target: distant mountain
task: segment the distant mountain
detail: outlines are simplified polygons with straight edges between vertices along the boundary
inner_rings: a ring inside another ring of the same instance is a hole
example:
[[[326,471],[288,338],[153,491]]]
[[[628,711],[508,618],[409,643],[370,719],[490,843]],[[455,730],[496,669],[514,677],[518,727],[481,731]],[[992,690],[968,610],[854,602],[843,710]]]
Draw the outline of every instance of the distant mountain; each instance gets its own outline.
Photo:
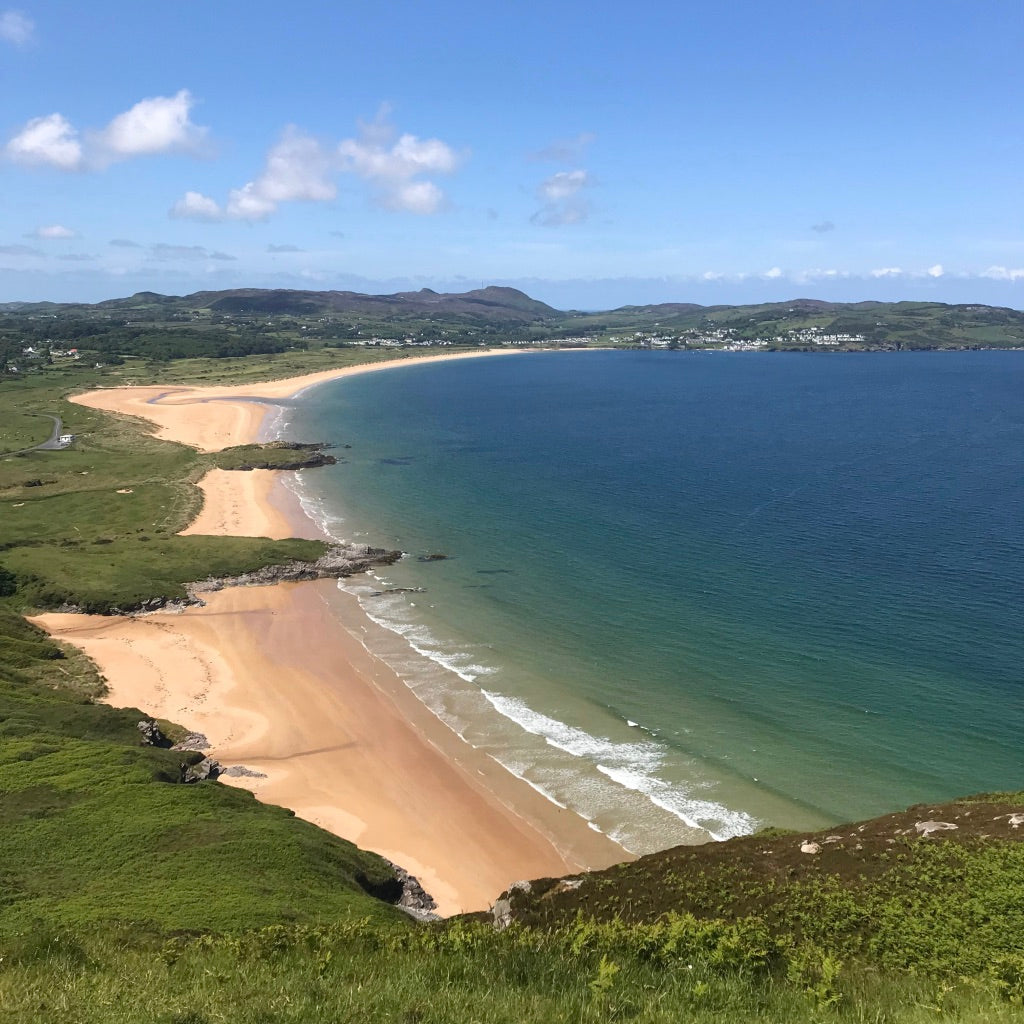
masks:
[[[287,337],[271,338],[275,331],[289,330],[288,320],[306,318],[304,338],[334,339],[381,333],[390,338],[444,336],[467,344],[479,339],[541,342],[585,338],[637,345],[719,346],[756,341],[758,347],[851,349],[1024,348],[1024,311],[976,304],[952,304],[924,301],[838,303],[806,298],[737,306],[678,302],[625,306],[605,311],[560,311],[514,288],[491,286],[459,293],[439,293],[430,289],[375,295],[340,290],[320,291],[244,288],[170,296],[148,291],[99,303],[9,303],[0,305],[0,336],[24,337],[26,327],[12,321],[39,317],[64,323],[64,327],[35,325],[31,329],[47,337],[86,342],[97,350],[136,353],[135,336],[144,332],[152,348],[154,331],[164,330],[165,355],[195,354],[195,344],[210,342],[210,335],[192,338],[185,353],[188,332],[220,331],[223,353],[236,353],[238,337],[249,334],[249,352],[293,344]],[[96,337],[115,333],[100,345]],[[173,339],[165,326],[174,322]]]
[[[97,305],[109,309],[126,310],[157,306],[187,309],[204,309],[223,314],[273,315],[362,314],[412,314],[446,316],[477,316],[487,321],[528,322],[559,317],[559,311],[513,288],[487,287],[462,293],[438,293],[430,289],[386,295],[371,295],[347,291],[311,291],[276,289],[239,289],[199,292],[181,297],[163,296],[150,292],[142,292],[127,298],[109,300]]]

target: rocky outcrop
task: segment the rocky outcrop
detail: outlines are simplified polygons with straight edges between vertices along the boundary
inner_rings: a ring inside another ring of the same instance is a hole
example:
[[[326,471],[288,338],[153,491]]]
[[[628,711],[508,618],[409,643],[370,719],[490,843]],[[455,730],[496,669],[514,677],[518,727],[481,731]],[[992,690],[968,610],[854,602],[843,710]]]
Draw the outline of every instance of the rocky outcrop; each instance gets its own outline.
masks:
[[[180,782],[184,784],[193,784],[208,780],[215,780],[224,771],[219,762],[209,757],[205,757],[197,763],[191,765],[183,761],[180,766]]]
[[[422,921],[440,920],[440,916],[433,912],[437,906],[436,901],[423,888],[418,879],[400,866],[390,861],[386,861],[393,870],[398,881],[402,888],[401,894],[395,904],[415,918]]]
[[[151,719],[145,719],[137,722],[137,727],[140,733],[141,741],[144,745],[167,749],[172,747],[172,741],[164,734],[155,720]]]
[[[202,733],[194,732],[190,732],[180,741],[173,745],[172,749],[181,751],[202,752],[206,750],[210,745],[208,738]]]
[[[190,597],[198,601],[197,595],[221,590],[228,586],[270,585],[275,583],[346,577],[376,566],[390,565],[402,558],[402,552],[369,547],[365,545],[350,544],[332,546],[323,556],[312,562],[298,561],[264,567],[253,572],[225,578],[213,578],[189,584],[187,588]]]
[[[222,770],[220,774],[226,777],[236,777],[267,778],[266,774],[249,768],[242,765],[232,765]]]

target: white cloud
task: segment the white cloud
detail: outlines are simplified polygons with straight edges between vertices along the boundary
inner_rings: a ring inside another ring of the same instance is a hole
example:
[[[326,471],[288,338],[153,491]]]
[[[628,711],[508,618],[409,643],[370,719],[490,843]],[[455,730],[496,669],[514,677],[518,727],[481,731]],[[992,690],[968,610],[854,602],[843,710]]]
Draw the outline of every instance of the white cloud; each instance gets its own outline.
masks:
[[[76,232],[68,227],[58,224],[42,226],[35,229],[28,237],[33,237],[41,239],[68,239],[76,237]]]
[[[437,139],[422,139],[407,133],[397,138],[383,111],[374,122],[360,124],[360,138],[346,139],[331,148],[290,125],[268,154],[263,172],[255,179],[229,192],[223,207],[200,192],[188,192],[171,208],[171,216],[204,220],[227,219],[257,221],[270,217],[282,202],[302,201],[321,202],[333,200],[338,192],[334,177],[338,173],[350,172],[372,183],[377,203],[386,209],[423,214],[433,214],[443,207],[445,198],[441,189],[423,175],[454,173],[460,158],[448,145]]]
[[[530,220],[550,227],[580,223],[586,220],[590,212],[590,205],[579,193],[585,188],[591,185],[592,181],[586,170],[578,169],[570,171],[560,171],[540,183],[537,189],[537,197],[543,204]]]
[[[50,165],[63,170],[78,170],[83,164],[83,150],[73,126],[59,112],[30,120],[21,131],[6,144],[5,154],[12,161],[27,165]]]
[[[332,168],[330,156],[318,141],[290,125],[268,153],[264,170],[258,178],[230,191],[223,209],[215,200],[196,191],[188,191],[170,210],[171,216],[186,219],[209,220],[229,219],[254,221],[265,219],[275,212],[282,201],[326,201],[335,198],[336,187],[330,176]]]
[[[877,279],[891,277],[895,277],[902,276],[904,272],[902,268],[898,267],[887,267],[875,269],[870,272],[870,276]]]
[[[30,42],[34,33],[34,22],[21,12],[16,10],[7,10],[0,13],[0,38],[17,46],[23,46]]]
[[[776,266],[771,268],[762,275],[767,279],[777,279],[782,277],[783,275],[782,269]]]
[[[388,109],[384,106],[373,123],[360,122],[360,137],[342,140],[337,147],[341,170],[359,175],[373,185],[378,203],[388,209],[423,214],[433,214],[444,204],[444,193],[434,182],[417,179],[426,174],[452,174],[461,161],[454,150],[438,138],[421,139],[411,134],[403,134],[394,142],[395,131],[387,119]]]
[[[588,184],[588,176],[585,170],[558,172],[547,179],[538,187],[538,192],[541,198],[548,202],[557,202],[573,196]]]
[[[435,213],[443,205],[444,193],[435,183],[428,181],[414,181],[397,185],[391,190],[382,194],[380,204],[391,210],[410,212],[423,215]]]
[[[945,272],[943,266],[940,264],[935,264],[926,271],[927,275],[933,278],[939,278],[943,276]]]
[[[1008,268],[1001,266],[991,266],[980,274],[981,277],[997,280],[1014,282],[1020,280],[1024,280],[1024,268]]]
[[[172,217],[184,219],[211,220],[218,220],[223,216],[223,212],[217,203],[212,199],[196,191],[187,191],[183,197],[176,202],[169,212]]]
[[[14,162],[30,165],[48,164],[63,170],[78,170],[85,166],[100,167],[119,160],[165,152],[194,151],[205,136],[207,130],[192,123],[189,116],[194,101],[187,90],[180,90],[175,96],[146,98],[112,119],[103,130],[87,134],[85,146],[79,139],[77,129],[59,112],[29,121],[21,131],[10,140],[5,148],[6,156]]]
[[[171,97],[152,97],[141,100],[128,110],[116,116],[96,138],[96,144],[100,152],[113,160],[165,152],[194,150],[206,135],[206,129],[193,124],[190,119],[190,113],[194,100],[189,91],[183,89]]]

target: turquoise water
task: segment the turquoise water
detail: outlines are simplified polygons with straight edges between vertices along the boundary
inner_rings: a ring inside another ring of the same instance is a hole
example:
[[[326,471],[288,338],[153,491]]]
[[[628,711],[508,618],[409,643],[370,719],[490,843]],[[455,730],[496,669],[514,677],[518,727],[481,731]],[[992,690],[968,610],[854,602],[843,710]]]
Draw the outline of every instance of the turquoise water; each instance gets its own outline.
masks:
[[[350,445],[338,466],[301,475],[306,506],[336,535],[407,550],[411,556],[376,578],[348,582],[370,616],[386,627],[374,647],[450,726],[548,795],[635,851],[749,831],[762,823],[809,827],[975,791],[1023,786],[1024,682],[1021,603],[1024,596],[1024,354],[1014,353],[823,355],[586,352],[530,354],[409,367],[345,379],[309,390],[287,414],[286,435]]]

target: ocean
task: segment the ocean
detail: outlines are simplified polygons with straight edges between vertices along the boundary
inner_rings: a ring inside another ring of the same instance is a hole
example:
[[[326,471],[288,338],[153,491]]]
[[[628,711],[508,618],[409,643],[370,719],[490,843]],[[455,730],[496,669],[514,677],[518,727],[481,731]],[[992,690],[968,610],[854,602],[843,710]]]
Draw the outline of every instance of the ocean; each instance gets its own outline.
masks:
[[[973,792],[1024,787],[1024,646],[1021,609],[1024,598],[1024,354],[1013,352],[830,354],[623,352],[532,353],[405,367],[333,381],[306,391],[279,419],[283,437],[335,443],[339,465],[298,474],[297,490],[308,512],[333,535],[408,552],[393,568],[342,582],[379,625],[371,644],[441,720],[530,784],[635,852],[747,833],[765,825],[808,829]]]

